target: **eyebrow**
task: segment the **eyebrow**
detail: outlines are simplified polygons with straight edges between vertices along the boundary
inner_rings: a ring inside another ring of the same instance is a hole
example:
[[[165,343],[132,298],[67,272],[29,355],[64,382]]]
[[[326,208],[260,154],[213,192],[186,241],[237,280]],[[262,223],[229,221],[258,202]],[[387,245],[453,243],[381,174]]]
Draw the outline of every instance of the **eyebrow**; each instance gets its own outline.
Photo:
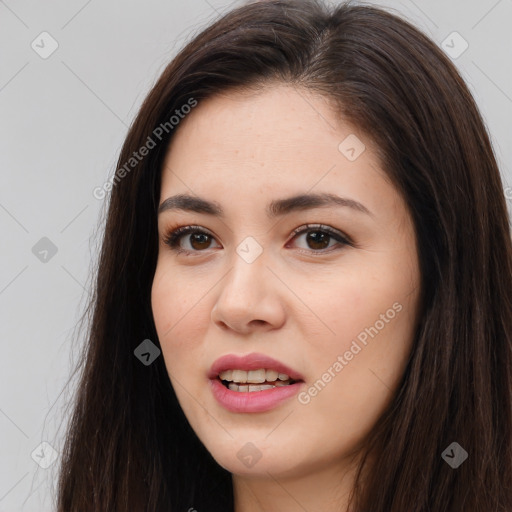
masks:
[[[367,209],[364,205],[352,199],[341,197],[337,195],[329,193],[304,193],[287,198],[274,200],[269,203],[266,209],[267,216],[271,219],[283,216],[292,212],[324,207],[347,207],[364,214],[374,217],[374,214]],[[160,205],[158,209],[158,214],[171,210],[179,210],[200,213],[224,218],[225,214],[221,205],[214,201],[209,201],[200,197],[183,194],[178,194],[165,199]]]

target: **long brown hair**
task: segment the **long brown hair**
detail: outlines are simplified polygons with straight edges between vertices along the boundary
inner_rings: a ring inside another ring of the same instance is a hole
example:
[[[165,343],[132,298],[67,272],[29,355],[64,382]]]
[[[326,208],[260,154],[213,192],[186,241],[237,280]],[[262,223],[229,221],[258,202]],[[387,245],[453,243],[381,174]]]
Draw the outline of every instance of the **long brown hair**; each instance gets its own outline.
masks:
[[[410,358],[397,392],[366,440],[366,453],[377,456],[363,458],[352,498],[355,512],[503,512],[512,510],[512,251],[508,216],[502,181],[486,128],[471,93],[452,63],[429,37],[396,14],[370,5],[346,3],[330,8],[314,0],[274,0],[249,3],[226,14],[194,37],[168,65],[145,100],[125,139],[112,189],[93,296],[87,342],[79,366],[81,379],[69,425],[58,487],[58,511],[184,511],[192,508],[202,512],[233,512],[232,475],[218,465],[193,432],[176,399],[162,356],[146,367],[134,355],[135,348],[146,338],[159,346],[150,305],[150,293],[158,251],[157,212],[162,164],[169,143],[177,128],[168,119],[183,106],[235,88],[267,87],[276,81],[318,92],[330,101],[335,111],[375,142],[384,171],[405,200],[415,225],[421,274],[421,312]],[[469,454],[467,460],[454,470],[440,455],[455,441]],[[148,144],[148,136],[156,143],[136,165],[125,167],[135,151]]]

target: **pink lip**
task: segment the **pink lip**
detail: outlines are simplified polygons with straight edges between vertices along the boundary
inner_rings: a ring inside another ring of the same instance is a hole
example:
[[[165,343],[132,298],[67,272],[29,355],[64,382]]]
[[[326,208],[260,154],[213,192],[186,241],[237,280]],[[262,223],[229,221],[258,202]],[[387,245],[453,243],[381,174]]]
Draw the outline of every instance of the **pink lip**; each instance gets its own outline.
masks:
[[[234,354],[228,354],[217,359],[213,364],[208,374],[208,379],[216,379],[219,374],[223,371],[231,369],[238,369],[247,371],[261,369],[272,369],[288,375],[292,380],[305,380],[301,374],[282,363],[266,355],[258,353],[251,353],[243,356],[238,356]]]
[[[214,362],[208,375],[213,395],[220,405],[233,412],[261,412],[269,410],[275,407],[285,400],[296,394],[305,383],[302,375],[284,364],[264,354],[253,353],[243,356],[231,354],[223,356]],[[222,371],[231,369],[250,370],[256,370],[261,368],[272,369],[288,375],[292,380],[301,381],[286,386],[278,387],[261,391],[245,392],[232,391],[224,386],[218,376]]]
[[[233,412],[242,413],[254,413],[267,411],[277,406],[282,402],[298,393],[301,387],[306,384],[303,382],[298,382],[286,386],[278,387],[261,391],[245,392],[232,391],[224,386],[218,378],[214,378],[209,380],[213,394],[218,403],[228,410]]]

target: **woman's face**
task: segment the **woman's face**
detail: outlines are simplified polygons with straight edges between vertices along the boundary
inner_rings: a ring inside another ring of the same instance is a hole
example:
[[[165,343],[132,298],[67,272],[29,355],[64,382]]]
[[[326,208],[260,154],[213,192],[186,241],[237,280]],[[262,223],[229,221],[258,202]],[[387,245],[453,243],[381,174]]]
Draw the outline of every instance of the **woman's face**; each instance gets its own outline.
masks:
[[[341,469],[388,404],[402,375],[410,352],[418,304],[420,276],[412,221],[397,190],[386,180],[368,137],[336,118],[323,97],[282,85],[253,95],[238,93],[204,100],[181,123],[168,151],[163,168],[158,226],[161,241],[152,290],[153,314],[168,374],[182,409],[199,438],[221,466],[237,475],[293,477],[326,468]],[[284,366],[257,358],[250,364],[228,362],[212,368],[218,358],[231,354],[241,356],[255,353],[273,358],[289,369],[300,382],[251,392],[232,384],[230,390],[214,376],[221,370],[255,370],[220,374],[243,385],[244,380],[276,382]],[[171,230],[183,226],[197,226],[199,233],[182,233],[173,247],[164,243]],[[178,209],[168,199],[179,195],[188,195],[198,201],[182,202]],[[316,196],[291,201],[294,196]],[[206,209],[203,201],[215,205]]]

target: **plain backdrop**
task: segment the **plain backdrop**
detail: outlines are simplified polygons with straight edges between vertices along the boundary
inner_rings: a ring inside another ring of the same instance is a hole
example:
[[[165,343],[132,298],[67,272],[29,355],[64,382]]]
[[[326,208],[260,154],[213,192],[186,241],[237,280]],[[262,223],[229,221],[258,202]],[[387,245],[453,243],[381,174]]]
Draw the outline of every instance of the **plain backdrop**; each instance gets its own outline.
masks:
[[[0,357],[0,512],[52,510],[52,487],[55,483],[65,423],[65,407],[75,384],[66,385],[78,350],[76,325],[87,299],[92,265],[96,259],[101,231],[100,214],[106,203],[93,197],[93,188],[100,186],[112,175],[124,136],[144,97],[166,65],[187,40],[228,9],[241,3],[216,0],[155,0],[143,1],[55,0],[49,3],[32,0],[0,0],[0,161],[1,165],[0,216],[1,235],[0,298],[1,351]],[[372,3],[394,8],[428,34],[441,47],[448,51],[471,89],[489,129],[506,187],[512,187],[512,148],[510,130],[512,111],[512,0],[403,0]],[[510,208],[512,188],[506,188]]]

